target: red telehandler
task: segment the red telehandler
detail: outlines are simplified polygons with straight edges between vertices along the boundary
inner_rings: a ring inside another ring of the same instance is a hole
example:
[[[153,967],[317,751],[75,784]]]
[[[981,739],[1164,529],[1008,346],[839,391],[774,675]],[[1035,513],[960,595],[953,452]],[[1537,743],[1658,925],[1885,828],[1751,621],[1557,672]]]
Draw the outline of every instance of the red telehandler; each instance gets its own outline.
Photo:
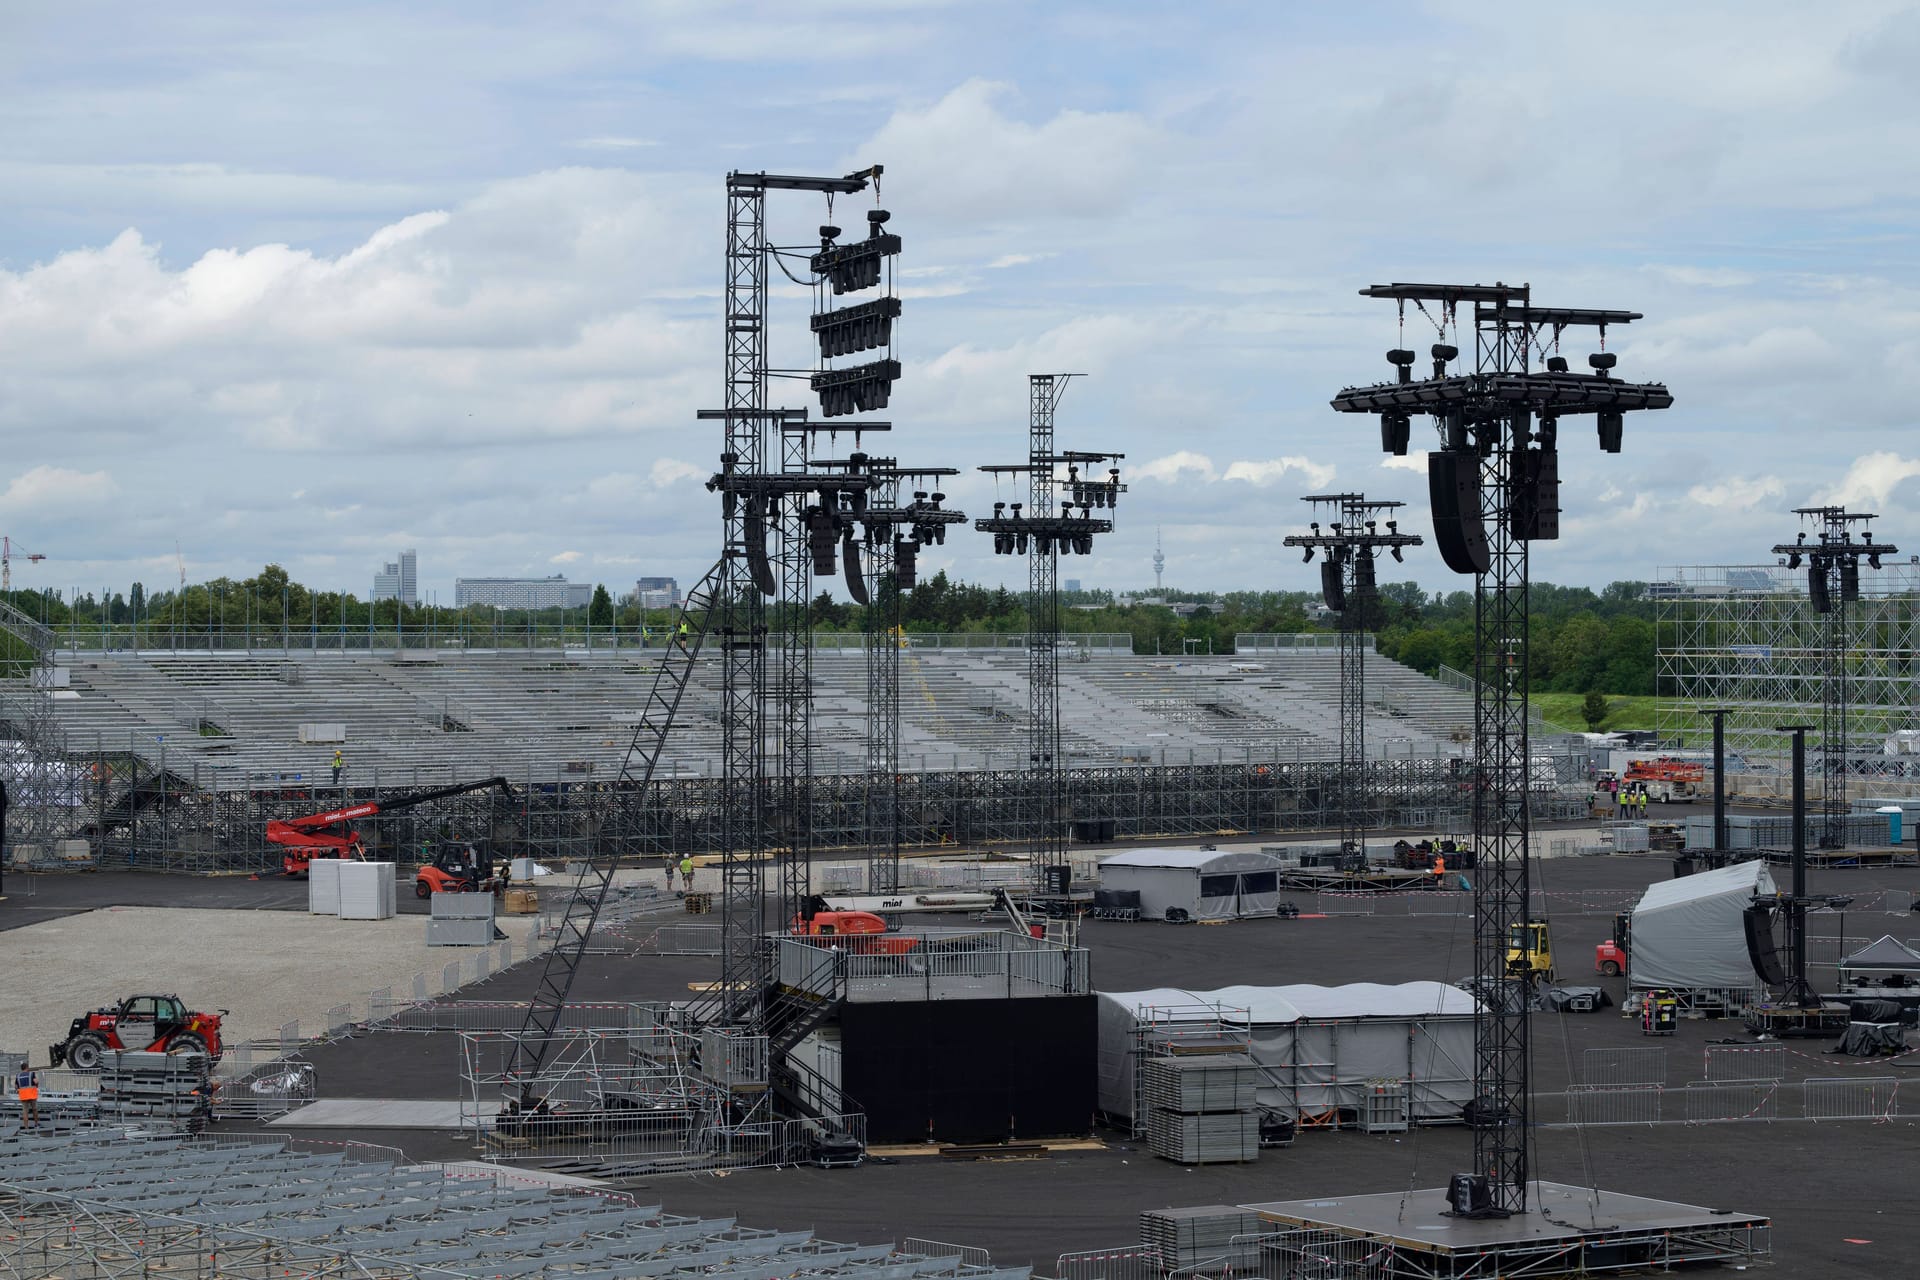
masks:
[[[284,848],[283,872],[290,877],[305,874],[313,858],[360,858],[365,855],[359,836],[352,826],[353,820],[399,811],[424,803],[482,790],[497,789],[504,795],[511,795],[506,779],[498,776],[479,781],[431,790],[408,793],[287,820],[269,820],[264,838]]]

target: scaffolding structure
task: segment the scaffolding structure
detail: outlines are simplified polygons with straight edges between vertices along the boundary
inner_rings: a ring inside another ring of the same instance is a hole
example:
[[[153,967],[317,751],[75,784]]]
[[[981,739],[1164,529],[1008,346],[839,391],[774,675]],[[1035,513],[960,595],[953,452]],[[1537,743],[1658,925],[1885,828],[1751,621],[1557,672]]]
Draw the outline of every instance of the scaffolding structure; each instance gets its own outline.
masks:
[[[1472,811],[1477,870],[1473,878],[1475,971],[1488,986],[1476,1013],[1475,1101],[1472,1106],[1473,1167],[1465,1176],[1475,1203],[1460,1208],[1469,1217],[1504,1217],[1527,1212],[1530,1085],[1528,973],[1509,965],[1509,939],[1531,919],[1532,779],[1529,725],[1529,544],[1559,537],[1559,419],[1593,413],[1603,450],[1620,451],[1624,412],[1667,408],[1673,401],[1663,384],[1631,384],[1611,376],[1618,357],[1604,349],[1607,328],[1637,320],[1637,312],[1536,307],[1528,286],[1393,284],[1362,289],[1361,295],[1394,301],[1400,313],[1402,341],[1409,305],[1437,331],[1430,378],[1414,378],[1415,352],[1398,345],[1387,353],[1395,381],[1343,389],[1331,402],[1338,412],[1377,415],[1383,451],[1401,456],[1409,452],[1412,415],[1429,415],[1440,437],[1428,463],[1436,545],[1450,569],[1475,578],[1475,718]],[[1587,358],[1591,373],[1573,373],[1558,347],[1567,329],[1597,330],[1601,349]],[[1536,350],[1546,368],[1535,372]]]
[[[7,791],[1,816],[0,855],[22,865],[51,865],[59,860],[55,842],[62,837],[57,816],[62,808],[81,802],[94,779],[76,772],[68,761],[65,738],[57,719],[54,701],[56,679],[55,634],[8,603],[0,602],[0,634],[12,642],[0,678],[0,777]]]
[[[1027,794],[1026,824],[1032,833],[1029,857],[1035,888],[1041,888],[1064,867],[1069,806],[1059,713],[1058,651],[1060,642],[1059,553],[1091,554],[1094,536],[1111,532],[1112,521],[1093,517],[1096,509],[1113,510],[1124,487],[1114,466],[1103,479],[1082,478],[1079,468],[1114,464],[1125,456],[1116,452],[1056,451],[1053,432],[1057,406],[1072,374],[1030,374],[1029,379],[1029,452],[1025,464],[986,465],[978,469],[994,476],[1025,477],[1028,482],[1026,502],[995,502],[993,516],[975,521],[975,529],[993,535],[995,554],[1027,556],[1029,569],[1028,612],[1029,767],[1034,781]]]
[[[1829,791],[1843,813],[1849,778],[1872,790],[1915,774],[1918,761],[1885,745],[1901,730],[1920,728],[1920,688],[1914,681],[1915,658],[1920,652],[1920,563],[1911,560],[1858,568],[1858,597],[1847,602],[1845,643],[1831,637],[1835,613],[1814,610],[1805,573],[1782,565],[1662,567],[1656,589],[1657,727],[1664,742],[1696,747],[1710,741],[1709,709],[1726,708],[1726,745],[1736,771],[1765,769],[1784,775],[1786,745],[1775,727],[1786,722],[1824,726],[1810,741],[1823,808]],[[1849,747],[1829,749],[1825,733],[1830,663],[1836,663],[1845,681]]]
[[[1282,545],[1304,549],[1309,563],[1317,550],[1323,554],[1321,565],[1324,604],[1339,615],[1339,719],[1341,778],[1338,803],[1343,811],[1342,850],[1360,866],[1366,865],[1366,833],[1373,818],[1365,740],[1365,658],[1372,646],[1367,617],[1377,603],[1377,553],[1383,549],[1399,561],[1406,547],[1421,545],[1419,536],[1399,533],[1394,514],[1404,503],[1386,500],[1369,501],[1362,493],[1309,495],[1303,498],[1317,512],[1324,506],[1334,518],[1325,534],[1316,520],[1309,535],[1287,535]]]

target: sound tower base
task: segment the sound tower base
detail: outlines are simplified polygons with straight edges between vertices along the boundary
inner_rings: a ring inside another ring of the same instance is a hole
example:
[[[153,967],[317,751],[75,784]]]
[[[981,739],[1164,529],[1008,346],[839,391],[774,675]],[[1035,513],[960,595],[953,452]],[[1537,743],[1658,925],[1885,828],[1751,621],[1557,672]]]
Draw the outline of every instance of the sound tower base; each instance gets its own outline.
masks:
[[[1770,1221],[1767,1217],[1549,1182],[1533,1182],[1527,1212],[1507,1218],[1467,1219],[1448,1216],[1447,1188],[1246,1205],[1275,1233],[1262,1240],[1262,1274],[1272,1280],[1467,1280],[1498,1276],[1544,1277],[1762,1262],[1771,1258]]]

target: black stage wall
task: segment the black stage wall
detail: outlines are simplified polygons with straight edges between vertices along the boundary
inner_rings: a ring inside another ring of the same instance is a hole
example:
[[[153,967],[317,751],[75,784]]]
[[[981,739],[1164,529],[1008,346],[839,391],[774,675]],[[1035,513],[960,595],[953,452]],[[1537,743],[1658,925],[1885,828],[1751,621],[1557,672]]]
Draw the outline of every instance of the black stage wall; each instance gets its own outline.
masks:
[[[1096,999],[1093,995],[972,1000],[844,1002],[840,1008],[842,1092],[867,1115],[869,1142],[979,1142],[1086,1134],[1090,1129],[1095,1100],[1096,1046]]]

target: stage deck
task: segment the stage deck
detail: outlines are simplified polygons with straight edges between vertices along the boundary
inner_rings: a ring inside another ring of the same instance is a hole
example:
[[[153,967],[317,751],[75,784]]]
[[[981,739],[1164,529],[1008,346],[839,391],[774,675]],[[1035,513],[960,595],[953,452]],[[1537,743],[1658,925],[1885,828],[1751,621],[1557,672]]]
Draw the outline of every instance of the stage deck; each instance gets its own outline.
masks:
[[[1245,1205],[1281,1233],[1271,1244],[1280,1255],[1274,1276],[1319,1275],[1328,1264],[1365,1261],[1377,1268],[1366,1275],[1414,1280],[1520,1274],[1546,1276],[1718,1262],[1750,1262],[1771,1256],[1768,1217],[1549,1182],[1534,1182],[1527,1212],[1507,1218],[1469,1219],[1449,1216],[1446,1188]]]

